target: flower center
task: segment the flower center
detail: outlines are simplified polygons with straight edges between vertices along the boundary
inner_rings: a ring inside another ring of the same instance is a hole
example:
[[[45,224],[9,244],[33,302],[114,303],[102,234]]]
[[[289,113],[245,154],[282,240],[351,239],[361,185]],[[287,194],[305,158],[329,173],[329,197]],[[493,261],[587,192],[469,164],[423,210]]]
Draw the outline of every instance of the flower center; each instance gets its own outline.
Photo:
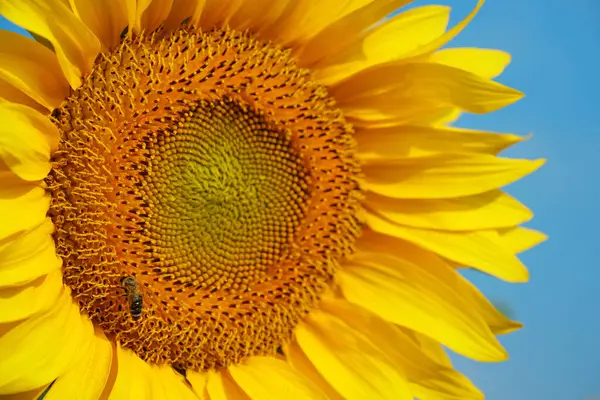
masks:
[[[219,30],[203,33],[182,29],[168,35],[161,33],[124,41],[114,52],[100,55],[93,71],[52,116],[62,135],[46,184],[52,199],[49,213],[55,225],[56,252],[63,260],[63,275],[82,311],[100,328],[147,361],[201,370],[231,364],[251,355],[274,355],[280,345],[290,339],[294,327],[318,300],[321,293],[329,287],[340,261],[352,252],[352,246],[359,233],[360,169],[354,154],[351,129],[323,87],[312,81],[309,71],[298,68],[287,51],[233,31]]]

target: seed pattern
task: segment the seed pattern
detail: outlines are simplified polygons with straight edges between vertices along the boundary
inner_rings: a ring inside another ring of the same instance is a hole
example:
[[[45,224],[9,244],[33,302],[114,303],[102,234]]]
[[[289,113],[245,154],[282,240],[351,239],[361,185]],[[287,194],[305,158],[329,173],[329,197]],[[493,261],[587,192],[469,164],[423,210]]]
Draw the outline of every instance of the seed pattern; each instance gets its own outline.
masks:
[[[295,326],[318,301],[320,295],[331,286],[340,261],[352,253],[354,242],[360,232],[360,167],[354,155],[353,133],[325,89],[311,79],[310,71],[298,68],[288,51],[232,30],[218,30],[202,33],[181,28],[173,33],[159,32],[133,39],[125,38],[118,49],[100,55],[93,71],[52,116],[62,135],[46,184],[52,201],[49,214],[57,228],[54,235],[58,254],[63,260],[63,277],[81,308],[95,324],[149,362],[200,370],[229,365],[251,355],[275,355],[279,347],[290,339]],[[144,294],[144,317],[133,322],[120,283],[123,276],[134,276]]]

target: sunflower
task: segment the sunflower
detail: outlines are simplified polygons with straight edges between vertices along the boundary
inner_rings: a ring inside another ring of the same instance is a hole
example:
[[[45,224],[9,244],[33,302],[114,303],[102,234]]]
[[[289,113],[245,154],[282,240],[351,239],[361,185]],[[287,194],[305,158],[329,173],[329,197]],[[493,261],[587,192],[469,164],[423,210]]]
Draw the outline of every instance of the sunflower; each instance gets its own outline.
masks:
[[[451,365],[442,345],[475,361],[502,361],[508,356],[495,337],[522,326],[504,316],[460,274],[460,268],[476,268],[506,281],[523,283],[529,276],[516,255],[544,240],[544,234],[519,226],[533,217],[529,210],[499,189],[537,169],[544,162],[497,157],[500,151],[524,139],[520,136],[449,127],[461,112],[487,113],[517,101],[522,93],[492,81],[509,63],[509,55],[496,49],[442,48],[471,21],[483,1],[459,24],[447,30],[449,8],[423,5],[387,18],[410,0],[103,0],[1,0],[0,14],[31,33],[36,40],[8,31],[0,32],[0,117],[0,394],[34,399],[44,391],[47,399],[414,399],[480,399],[484,396]]]

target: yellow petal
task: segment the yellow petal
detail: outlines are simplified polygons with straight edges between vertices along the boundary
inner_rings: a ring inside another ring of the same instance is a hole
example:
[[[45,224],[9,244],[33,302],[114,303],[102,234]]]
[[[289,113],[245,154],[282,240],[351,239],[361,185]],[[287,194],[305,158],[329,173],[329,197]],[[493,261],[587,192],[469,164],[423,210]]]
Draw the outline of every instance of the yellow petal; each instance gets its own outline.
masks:
[[[45,107],[40,104],[33,99],[22,91],[6,81],[0,78],[0,101],[6,101],[14,103],[22,104],[31,108],[43,114],[48,114],[49,110]]]
[[[422,267],[430,271],[452,270],[453,266],[437,255],[406,241],[391,236],[380,234],[369,229],[365,229],[357,244],[357,253],[386,253]],[[460,290],[471,306],[484,320],[494,334],[502,334],[511,332],[522,327],[520,323],[508,319],[487,300],[479,290],[466,279],[459,277]],[[442,356],[447,360],[447,356],[441,351]],[[440,349],[434,351],[439,354]]]
[[[457,121],[463,113],[460,109],[447,107],[448,108],[440,108],[437,114],[433,114],[419,121],[417,119],[416,123],[421,123],[427,125],[438,126],[442,126],[449,125]]]
[[[179,27],[183,21],[189,18],[190,25],[197,27],[200,20],[205,3],[205,0],[197,0],[193,1],[185,0],[174,0],[169,14],[164,22],[164,25],[167,30],[173,30]]]
[[[259,31],[261,36],[269,40],[276,40],[281,45],[289,43],[292,40],[295,28],[301,27],[301,21],[306,17],[307,13],[311,6],[312,0],[301,0],[297,1],[282,1],[286,6],[279,12],[279,17],[269,26],[263,28]],[[282,3],[278,6],[281,7]]]
[[[50,198],[42,187],[30,185],[21,185],[17,186],[0,186],[0,213],[3,217],[0,227],[0,240],[24,230],[28,230],[42,223],[45,219],[50,203]]]
[[[382,23],[368,32],[362,41],[358,41],[335,60],[330,61],[332,65],[315,71],[315,77],[323,84],[330,85],[356,73],[372,66],[402,59],[416,49],[442,35],[446,30],[450,15],[450,7],[433,5],[414,8],[398,14]],[[361,55],[361,59],[356,60],[357,55]]]
[[[438,342],[427,336],[404,327],[398,327],[404,334],[411,338],[416,345],[431,359],[435,362],[441,365],[449,368],[453,368],[452,363],[446,351]]]
[[[309,360],[296,341],[283,346],[286,359],[294,369],[298,370],[301,373],[308,379],[320,388],[330,400],[344,400],[341,396],[323,377]]]
[[[352,45],[357,39],[362,37],[365,32],[374,25],[393,12],[410,3],[413,0],[391,0],[389,1],[372,1],[368,2],[348,13],[334,22],[330,23],[314,36],[299,50],[298,55],[300,65],[304,67],[312,67],[315,63],[322,64],[327,64],[331,58],[335,57]],[[335,46],[330,45],[335,42]]]
[[[451,368],[438,364],[427,356],[409,336],[395,326],[383,320],[372,313],[341,300],[333,299],[325,299],[321,305],[322,309],[341,319],[353,329],[366,336],[370,342],[393,360],[398,368],[403,371],[410,383],[414,396],[423,399],[483,399],[483,394],[465,377]]]
[[[204,400],[209,400],[208,393],[206,389],[208,375],[205,373],[201,373],[193,371],[188,370],[186,376],[192,387],[194,392],[199,399]]]
[[[406,158],[399,158],[395,160],[368,160],[363,167],[363,171],[366,177],[366,189],[379,194],[394,198],[413,199],[430,199],[449,198],[467,196],[482,193],[505,186],[531,173],[544,164],[545,160],[526,160],[502,158],[486,154],[466,153],[448,153]]]
[[[14,32],[0,30],[0,81],[7,85],[11,86],[29,97],[41,105],[47,110],[51,110],[59,106],[69,93],[69,86],[61,70],[56,56],[52,51],[36,41]],[[3,91],[0,95],[11,102],[10,94]]]
[[[492,112],[515,102],[523,96],[521,92],[488,79],[463,70],[441,64],[423,63],[396,63],[373,67],[342,81],[331,88],[331,94],[339,103],[347,116],[358,118],[367,117],[375,111],[392,116],[404,115],[407,119],[413,112],[418,114],[425,105],[443,107],[451,106],[477,114]]]
[[[52,271],[60,269],[62,262],[60,258],[56,255],[54,240],[51,235],[54,229],[52,222],[48,217],[42,224],[29,230],[0,241],[0,287],[8,287],[29,282]]]
[[[0,120],[4,122],[0,127],[0,157],[12,171],[24,180],[33,181],[44,179],[50,170],[50,158],[51,152],[57,145],[59,135],[56,127],[44,116],[35,110],[24,105],[6,102],[0,102]]]
[[[246,363],[230,366],[229,371],[231,375],[236,382],[248,395],[252,400],[272,400],[274,393],[278,397],[282,398],[299,399],[327,399],[327,397],[313,384],[283,361],[272,357],[250,357]],[[269,379],[265,380],[266,375]]]
[[[368,192],[363,204],[371,212],[382,216],[395,223],[412,227],[451,231],[481,230],[516,226],[531,219],[533,215],[531,211],[511,196],[499,190],[484,193],[465,197],[446,199],[396,199]]]
[[[377,27],[371,30],[365,38],[362,47],[364,54],[371,65],[387,62],[396,59],[403,58],[405,54],[443,34],[446,30],[450,15],[450,8],[446,6],[429,5],[411,9],[400,13],[393,17],[383,22]]]
[[[124,349],[120,346],[117,346],[117,354],[118,370],[116,380],[108,398],[112,400],[145,399],[151,399],[152,397],[150,380],[152,376],[150,366],[143,361],[136,355],[128,349]]]
[[[496,154],[508,147],[525,139],[513,134],[500,134],[492,132],[473,130],[451,127],[442,127],[402,125],[400,126],[390,126],[375,128],[356,128],[355,136],[358,146],[358,156],[363,160],[392,159],[429,155],[437,153],[475,153]]]
[[[70,0],[71,9],[84,23],[100,41],[104,49],[111,50],[119,44],[121,39],[121,34],[126,27],[128,22],[128,18],[126,2],[122,0],[105,0],[101,2],[94,0]]]
[[[381,253],[359,253],[339,274],[339,283],[344,295],[349,301],[358,305],[393,323],[404,326],[427,335],[462,355],[481,361],[501,361],[506,359],[506,353],[497,340],[483,319],[464,298],[461,290],[473,291],[453,268],[429,270],[420,265],[410,263],[402,259]]]
[[[516,254],[526,251],[533,247],[534,247],[548,239],[547,235],[541,232],[531,229],[523,227],[513,227],[515,228],[504,229],[499,231],[501,242],[505,247]]]
[[[144,399],[161,400],[169,400],[174,399],[191,400],[198,399],[190,388],[187,388],[170,366],[152,366],[142,360],[135,354],[129,350],[118,346],[116,350],[117,351],[118,373],[114,384],[108,398],[112,400]]]
[[[206,389],[209,396],[210,400],[250,400],[250,398],[235,382],[229,373],[218,371],[207,371],[207,380]]]
[[[514,254],[505,248],[498,234],[494,231],[448,232],[410,228],[392,222],[373,214],[367,213],[366,220],[369,227],[377,232],[406,240],[440,255],[455,262],[475,268],[509,282],[527,282],[529,275],[527,269]]]
[[[6,395],[0,395],[0,400],[43,400],[44,398],[45,392],[49,385],[45,385],[42,387],[29,391],[17,393]]]
[[[292,48],[306,42],[325,28],[346,15],[360,8],[372,0],[309,0],[299,3],[305,3],[300,7],[296,7],[294,11],[288,18],[280,20],[279,26],[273,32],[278,43]]]
[[[169,366],[161,365],[163,366],[150,365],[150,372],[149,376],[151,399],[156,400],[169,400],[173,399],[190,400],[198,400],[198,398],[190,387],[184,383],[183,377],[175,371]]]
[[[87,353],[94,335],[92,323],[86,318],[80,315],[78,307],[74,304],[69,291],[65,289],[50,311],[35,316],[16,325],[12,324],[0,326],[0,386],[0,394],[7,394],[30,390],[48,383],[67,372],[71,365]]]
[[[124,4],[128,14],[128,24],[129,30],[128,34],[134,33],[138,35],[142,32],[143,28],[142,23],[142,15],[152,2],[152,0],[130,0]]]
[[[319,372],[342,397],[347,400],[382,399],[414,399],[405,378],[390,361],[387,355],[383,353],[374,346],[362,335],[354,331],[339,319],[318,310],[313,310],[305,322],[296,328],[296,338],[301,348]]]
[[[57,54],[59,63],[67,80],[74,89],[80,86],[82,76],[91,72],[92,66],[100,49],[100,44],[98,40],[82,21],[77,18],[65,3],[59,0],[3,0],[0,4],[0,15],[21,27],[45,38],[51,43]]]
[[[199,25],[204,30],[209,30],[215,27],[221,27],[227,25],[229,20],[239,8],[243,2],[243,0],[231,0],[227,1],[205,1]]]
[[[6,323],[21,320],[38,314],[46,311],[53,306],[62,290],[62,275],[60,270],[55,270],[45,276],[37,279],[23,286],[6,288],[0,288],[0,323]]]
[[[420,47],[414,51],[409,55],[412,57],[419,57],[435,51],[439,49],[445,45],[459,34],[471,21],[476,15],[480,9],[483,4],[485,0],[479,0],[477,4],[473,10],[460,22],[449,30],[443,35],[438,37],[434,40]]]
[[[242,31],[247,29],[253,32],[260,37],[264,36],[263,32],[268,31],[279,18],[290,4],[290,0],[282,0],[275,2],[271,0],[254,0],[252,1],[244,1],[232,17],[230,23],[232,28],[236,30]]]
[[[503,51],[493,49],[471,48],[451,48],[443,49],[434,53],[429,57],[429,61],[435,63],[442,64],[468,71],[475,74],[489,79],[494,78],[500,75],[511,61],[511,55]]]
[[[100,395],[104,392],[113,359],[113,347],[103,333],[96,332],[91,341],[89,349],[86,353],[82,354],[81,359],[72,365],[70,369],[56,380],[44,398],[44,400],[61,400],[73,398],[77,397],[77,400],[95,400],[104,398]]]
[[[169,14],[173,4],[173,0],[162,0],[160,1],[153,1],[145,8],[141,17],[141,28],[143,32],[149,33],[154,31],[161,24],[165,21]]]
[[[374,110],[370,112],[362,112],[356,117],[346,117],[349,123],[350,121],[355,128],[364,128],[371,129],[388,128],[404,126],[427,126],[438,127],[450,124],[458,119],[462,113],[458,108],[436,104],[429,102],[425,102],[421,104],[412,103],[410,112],[396,112],[397,115],[392,115]]]

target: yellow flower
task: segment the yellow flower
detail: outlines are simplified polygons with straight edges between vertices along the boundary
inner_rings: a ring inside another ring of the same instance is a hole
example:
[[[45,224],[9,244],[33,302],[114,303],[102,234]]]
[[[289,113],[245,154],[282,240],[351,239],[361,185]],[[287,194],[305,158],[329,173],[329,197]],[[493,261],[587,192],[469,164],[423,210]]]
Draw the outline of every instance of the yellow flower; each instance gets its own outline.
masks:
[[[502,361],[507,355],[495,337],[521,327],[501,314],[457,270],[469,266],[510,282],[525,282],[529,275],[515,255],[543,241],[543,234],[518,226],[531,218],[531,211],[498,189],[536,170],[543,162],[497,157],[498,152],[522,140],[519,136],[448,127],[462,112],[487,113],[517,101],[522,93],[492,81],[509,64],[508,54],[495,50],[468,48],[438,50],[462,30],[480,8],[482,0],[465,20],[447,31],[449,8],[438,6],[418,7],[385,19],[409,0],[126,0],[1,0],[0,14],[32,33],[36,41],[6,30],[0,33],[0,392],[35,397],[52,384],[46,398],[67,399],[384,399],[482,399],[482,393],[452,367],[441,345],[479,361]]]

